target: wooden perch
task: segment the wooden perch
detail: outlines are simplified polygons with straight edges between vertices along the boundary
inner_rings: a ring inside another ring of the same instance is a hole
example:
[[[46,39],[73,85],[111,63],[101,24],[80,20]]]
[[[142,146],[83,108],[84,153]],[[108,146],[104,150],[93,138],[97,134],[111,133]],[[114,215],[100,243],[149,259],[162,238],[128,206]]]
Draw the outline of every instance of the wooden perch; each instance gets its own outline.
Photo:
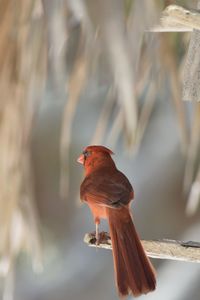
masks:
[[[164,239],[162,240],[142,240],[143,246],[148,256],[154,258],[163,259],[176,260],[180,261],[200,263],[200,242],[191,242],[193,241],[184,242],[173,240]],[[112,250],[111,240],[109,234],[105,232],[100,232],[100,241],[99,245],[96,245],[95,233],[89,233],[85,235],[84,240],[85,243],[92,247],[102,248]]]
[[[162,13],[160,20],[160,24],[150,29],[150,31],[157,32],[168,32],[166,31],[172,32],[183,31],[181,32],[191,31],[194,29],[200,30],[200,14],[198,10],[189,10],[177,5],[170,5],[166,7]]]

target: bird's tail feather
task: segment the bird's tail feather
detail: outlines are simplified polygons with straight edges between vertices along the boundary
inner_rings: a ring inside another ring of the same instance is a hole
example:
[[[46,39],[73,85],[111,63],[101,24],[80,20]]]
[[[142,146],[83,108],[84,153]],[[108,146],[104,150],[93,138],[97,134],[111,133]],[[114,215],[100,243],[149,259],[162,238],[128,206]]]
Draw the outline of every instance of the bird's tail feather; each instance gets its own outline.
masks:
[[[150,261],[146,255],[142,245],[136,231],[131,217],[129,211],[126,207],[123,207],[118,209],[107,208],[107,212],[109,223],[111,237],[113,250],[114,269],[115,269],[116,284],[118,288],[119,294],[123,296],[128,295],[130,290],[134,296],[138,296],[142,294],[145,294],[155,289],[156,285],[155,271]]]

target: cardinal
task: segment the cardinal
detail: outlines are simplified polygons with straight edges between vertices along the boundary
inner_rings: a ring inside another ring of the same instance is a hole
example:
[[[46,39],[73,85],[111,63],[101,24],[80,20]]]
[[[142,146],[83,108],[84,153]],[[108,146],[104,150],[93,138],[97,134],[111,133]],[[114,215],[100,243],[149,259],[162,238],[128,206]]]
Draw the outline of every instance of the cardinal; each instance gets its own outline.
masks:
[[[80,198],[87,203],[93,215],[96,226],[96,241],[99,242],[99,228],[100,220],[103,218],[108,220],[112,245],[116,285],[120,296],[127,296],[130,292],[135,296],[139,296],[155,290],[156,282],[155,271],[150,261],[146,255],[133,223],[130,208],[130,204],[134,196],[134,191],[127,177],[121,172],[117,168],[111,156],[114,153],[106,147],[94,145],[86,147],[80,156],[77,161],[83,165],[85,170],[85,177],[80,188]]]

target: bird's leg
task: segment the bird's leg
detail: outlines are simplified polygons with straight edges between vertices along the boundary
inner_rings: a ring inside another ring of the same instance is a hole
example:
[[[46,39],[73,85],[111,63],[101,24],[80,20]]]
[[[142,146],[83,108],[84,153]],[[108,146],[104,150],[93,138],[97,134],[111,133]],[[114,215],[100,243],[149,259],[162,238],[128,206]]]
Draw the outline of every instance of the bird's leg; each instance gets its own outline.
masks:
[[[96,223],[96,243],[98,246],[99,242],[99,225],[100,224]]]
[[[99,218],[95,218],[96,232],[96,245],[99,245],[100,241],[99,234],[99,226],[100,222]]]

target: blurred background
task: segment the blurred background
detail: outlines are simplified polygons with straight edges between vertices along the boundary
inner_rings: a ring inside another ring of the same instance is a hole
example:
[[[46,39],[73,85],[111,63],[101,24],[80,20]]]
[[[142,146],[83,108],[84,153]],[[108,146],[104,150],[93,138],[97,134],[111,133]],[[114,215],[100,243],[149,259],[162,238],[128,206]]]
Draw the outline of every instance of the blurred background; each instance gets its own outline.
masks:
[[[185,100],[199,100],[198,80],[191,96],[185,96],[190,88],[190,69],[199,71],[200,61],[198,31],[191,33],[191,29],[178,30],[172,29],[168,32],[156,32],[152,29],[159,24],[162,12],[167,5],[174,4],[197,10],[198,1],[130,0],[109,0],[105,1],[79,0],[0,0],[0,88],[1,92],[0,111],[0,300],[59,300],[118,299],[114,281],[112,254],[109,250],[89,248],[83,241],[85,233],[94,231],[95,227],[88,206],[80,204],[79,189],[83,176],[83,168],[75,161],[86,145],[93,144],[102,144],[112,149],[115,153],[114,159],[119,169],[127,175],[134,187],[135,197],[132,207],[134,222],[142,239],[160,239],[164,238],[199,241],[200,217],[199,205],[200,183],[199,147],[200,113],[199,103]],[[200,292],[200,265],[192,263],[152,260],[158,272],[157,290],[153,293],[146,295],[144,299],[183,300],[198,300]],[[188,53],[191,38],[193,42],[193,55]],[[106,230],[108,225],[102,221],[101,229]]]

